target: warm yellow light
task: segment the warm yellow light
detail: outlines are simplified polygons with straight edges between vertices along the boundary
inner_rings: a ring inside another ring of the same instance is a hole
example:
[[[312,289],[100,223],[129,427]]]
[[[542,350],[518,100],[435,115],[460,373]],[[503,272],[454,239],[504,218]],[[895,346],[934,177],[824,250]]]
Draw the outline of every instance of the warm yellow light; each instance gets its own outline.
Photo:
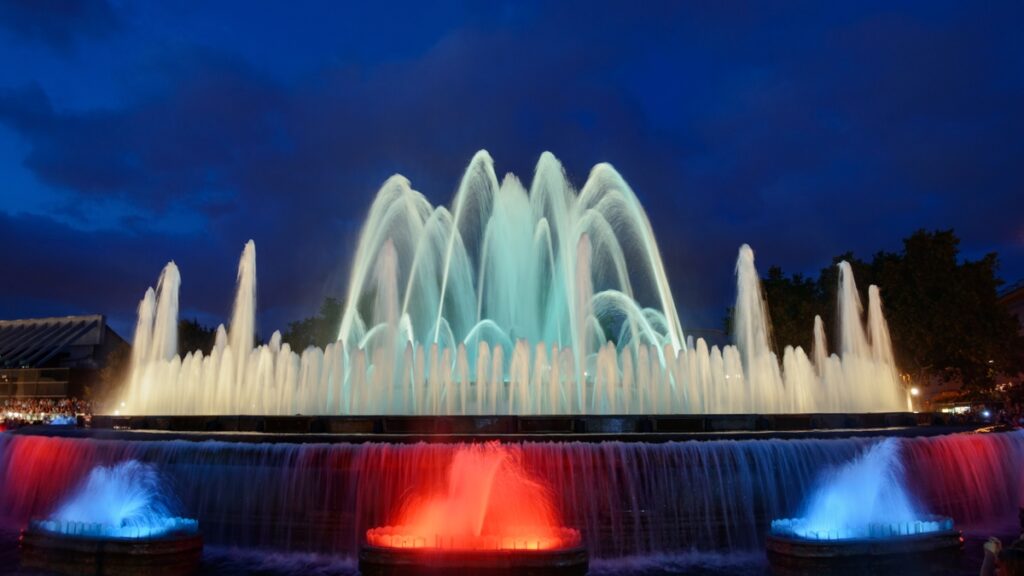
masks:
[[[912,387],[910,390],[911,395],[913,396],[917,396],[921,393],[918,387]]]

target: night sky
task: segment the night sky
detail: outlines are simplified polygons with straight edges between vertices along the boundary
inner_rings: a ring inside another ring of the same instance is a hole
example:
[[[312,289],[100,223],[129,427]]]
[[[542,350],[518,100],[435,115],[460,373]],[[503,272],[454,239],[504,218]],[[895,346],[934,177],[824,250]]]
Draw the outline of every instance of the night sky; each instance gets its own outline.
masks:
[[[314,312],[325,295],[342,296],[362,219],[378,187],[393,173],[404,174],[435,203],[448,203],[464,168],[477,148],[491,151],[499,175],[512,171],[528,182],[539,154],[548,149],[562,160],[574,184],[581,186],[594,163],[611,162],[645,203],[664,257],[685,328],[718,328],[734,293],[732,270],[740,243],[753,245],[762,272],[775,263],[790,271],[814,273],[848,249],[865,258],[879,250],[896,250],[915,228],[956,228],[966,257],[997,251],[1009,283],[1024,276],[1024,2],[650,2],[374,2],[358,7],[346,2],[133,2],[0,0],[0,318],[103,312],[129,338],[137,302],[168,260],[176,260],[182,272],[181,315],[217,324],[229,314],[238,255],[249,237],[258,244],[259,324],[264,334]]]

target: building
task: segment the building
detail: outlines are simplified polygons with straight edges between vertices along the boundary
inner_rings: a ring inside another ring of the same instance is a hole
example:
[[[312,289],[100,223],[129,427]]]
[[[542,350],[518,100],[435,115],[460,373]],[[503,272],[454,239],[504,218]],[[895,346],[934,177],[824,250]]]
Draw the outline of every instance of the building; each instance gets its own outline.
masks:
[[[101,371],[111,363],[127,358],[130,348],[127,342],[109,327],[103,315],[89,315],[34,319],[0,320],[0,398],[23,397],[83,397],[89,387],[96,385],[101,380]]]
[[[999,302],[1005,306],[1009,312],[1017,317],[1021,333],[1024,334],[1024,281],[1020,281],[1002,290],[999,296]]]

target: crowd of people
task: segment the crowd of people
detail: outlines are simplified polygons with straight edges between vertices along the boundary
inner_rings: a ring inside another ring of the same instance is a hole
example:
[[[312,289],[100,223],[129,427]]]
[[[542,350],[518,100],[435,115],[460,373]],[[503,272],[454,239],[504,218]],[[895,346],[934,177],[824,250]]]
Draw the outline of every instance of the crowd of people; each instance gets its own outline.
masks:
[[[55,423],[76,424],[81,419],[87,422],[91,417],[93,410],[93,405],[91,401],[83,400],[72,397],[52,399],[48,398],[15,398],[0,400],[0,429],[10,429],[29,424],[46,423]]]

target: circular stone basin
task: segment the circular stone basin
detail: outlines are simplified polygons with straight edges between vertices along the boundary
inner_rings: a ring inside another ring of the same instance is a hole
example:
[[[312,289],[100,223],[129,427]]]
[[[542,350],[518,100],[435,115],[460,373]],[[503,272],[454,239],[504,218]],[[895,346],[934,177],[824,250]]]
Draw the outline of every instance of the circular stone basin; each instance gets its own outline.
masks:
[[[903,574],[929,574],[935,567],[948,566],[949,558],[960,551],[964,542],[961,533],[953,527],[952,519],[943,517],[929,517],[913,523],[872,524],[866,534],[847,535],[840,530],[805,531],[800,518],[772,521],[772,532],[767,536],[766,550],[774,574],[782,576],[792,574],[861,574],[894,569]]]
[[[157,574],[164,576],[181,576],[193,573],[199,565],[202,549],[202,538],[195,520],[183,519],[169,519],[167,525],[157,529],[116,529],[95,524],[55,522],[50,520],[34,521],[22,532],[20,539],[21,558],[23,567],[76,576],[82,575],[139,576]]]
[[[367,543],[361,548],[359,556],[359,571],[364,576],[378,576],[463,573],[470,574],[585,575],[588,569],[588,556],[577,529],[560,528],[545,536],[531,536],[522,532],[512,536],[453,537],[436,536],[428,538],[396,526],[371,529],[367,533]]]

